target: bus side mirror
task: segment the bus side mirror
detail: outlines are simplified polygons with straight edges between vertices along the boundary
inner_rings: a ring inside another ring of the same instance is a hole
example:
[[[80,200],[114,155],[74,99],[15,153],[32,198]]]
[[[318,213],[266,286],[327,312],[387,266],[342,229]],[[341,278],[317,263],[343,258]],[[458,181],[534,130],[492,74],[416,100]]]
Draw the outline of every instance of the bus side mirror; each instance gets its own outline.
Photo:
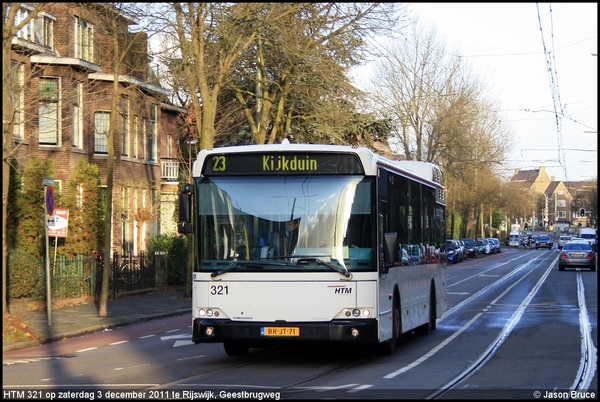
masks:
[[[191,213],[191,209],[192,187],[190,184],[185,184],[184,187],[179,196],[179,220],[177,226],[178,233],[183,234],[192,233]]]

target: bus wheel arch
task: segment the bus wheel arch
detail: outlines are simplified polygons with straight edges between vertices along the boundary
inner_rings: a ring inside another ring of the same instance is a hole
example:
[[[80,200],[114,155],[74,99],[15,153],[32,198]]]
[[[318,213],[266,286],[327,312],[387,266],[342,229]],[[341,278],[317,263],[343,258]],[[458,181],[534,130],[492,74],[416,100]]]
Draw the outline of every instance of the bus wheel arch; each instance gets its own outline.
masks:
[[[437,316],[435,284],[434,280],[432,278],[431,282],[429,294],[428,313],[428,322],[422,325],[418,329],[418,333],[422,335],[427,335],[436,330],[437,328]]]
[[[401,312],[399,292],[396,286],[393,293],[392,302],[392,310],[391,314],[392,322],[392,337],[386,341],[383,342],[377,345],[378,347],[379,354],[386,356],[392,355],[395,349],[400,337],[402,333],[402,325]]]

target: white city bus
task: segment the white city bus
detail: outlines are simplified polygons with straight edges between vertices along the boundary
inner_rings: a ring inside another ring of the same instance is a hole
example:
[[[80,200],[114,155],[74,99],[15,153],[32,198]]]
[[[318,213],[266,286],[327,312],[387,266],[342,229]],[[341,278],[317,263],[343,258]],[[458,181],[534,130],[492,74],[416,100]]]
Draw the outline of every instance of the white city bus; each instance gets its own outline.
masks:
[[[193,166],[193,184],[186,184],[180,196],[178,232],[192,234],[194,257],[192,304],[193,343],[223,343],[227,355],[245,355],[251,347],[264,347],[279,342],[326,341],[376,345],[384,354],[391,354],[401,334],[414,330],[426,334],[435,329],[447,306],[446,259],[443,250],[445,235],[445,205],[442,172],[435,164],[423,162],[392,161],[374,154],[368,148],[330,145],[277,144],[228,147],[201,150]]]

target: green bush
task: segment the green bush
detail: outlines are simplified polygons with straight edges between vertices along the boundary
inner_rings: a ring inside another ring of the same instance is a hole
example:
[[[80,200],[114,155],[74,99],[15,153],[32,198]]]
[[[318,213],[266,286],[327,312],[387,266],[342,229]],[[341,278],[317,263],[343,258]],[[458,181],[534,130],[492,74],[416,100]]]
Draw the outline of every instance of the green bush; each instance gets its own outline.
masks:
[[[149,243],[149,254],[153,262],[156,251],[167,252],[167,274],[168,284],[175,285],[184,284],[186,283],[187,261],[187,239],[185,236],[174,234],[161,234],[151,238]]]
[[[39,260],[29,254],[13,251],[8,254],[7,281],[8,296],[12,299],[25,297],[40,300],[44,298],[45,281],[45,276],[41,268]]]

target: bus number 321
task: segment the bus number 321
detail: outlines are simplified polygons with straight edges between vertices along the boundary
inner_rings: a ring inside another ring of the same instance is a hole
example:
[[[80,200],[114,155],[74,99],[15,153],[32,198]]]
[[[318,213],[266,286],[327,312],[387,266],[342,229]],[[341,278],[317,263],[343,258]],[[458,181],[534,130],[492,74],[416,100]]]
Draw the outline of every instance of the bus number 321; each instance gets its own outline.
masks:
[[[227,295],[229,292],[228,286],[218,285],[214,285],[210,287],[211,291],[210,292],[211,295]]]

